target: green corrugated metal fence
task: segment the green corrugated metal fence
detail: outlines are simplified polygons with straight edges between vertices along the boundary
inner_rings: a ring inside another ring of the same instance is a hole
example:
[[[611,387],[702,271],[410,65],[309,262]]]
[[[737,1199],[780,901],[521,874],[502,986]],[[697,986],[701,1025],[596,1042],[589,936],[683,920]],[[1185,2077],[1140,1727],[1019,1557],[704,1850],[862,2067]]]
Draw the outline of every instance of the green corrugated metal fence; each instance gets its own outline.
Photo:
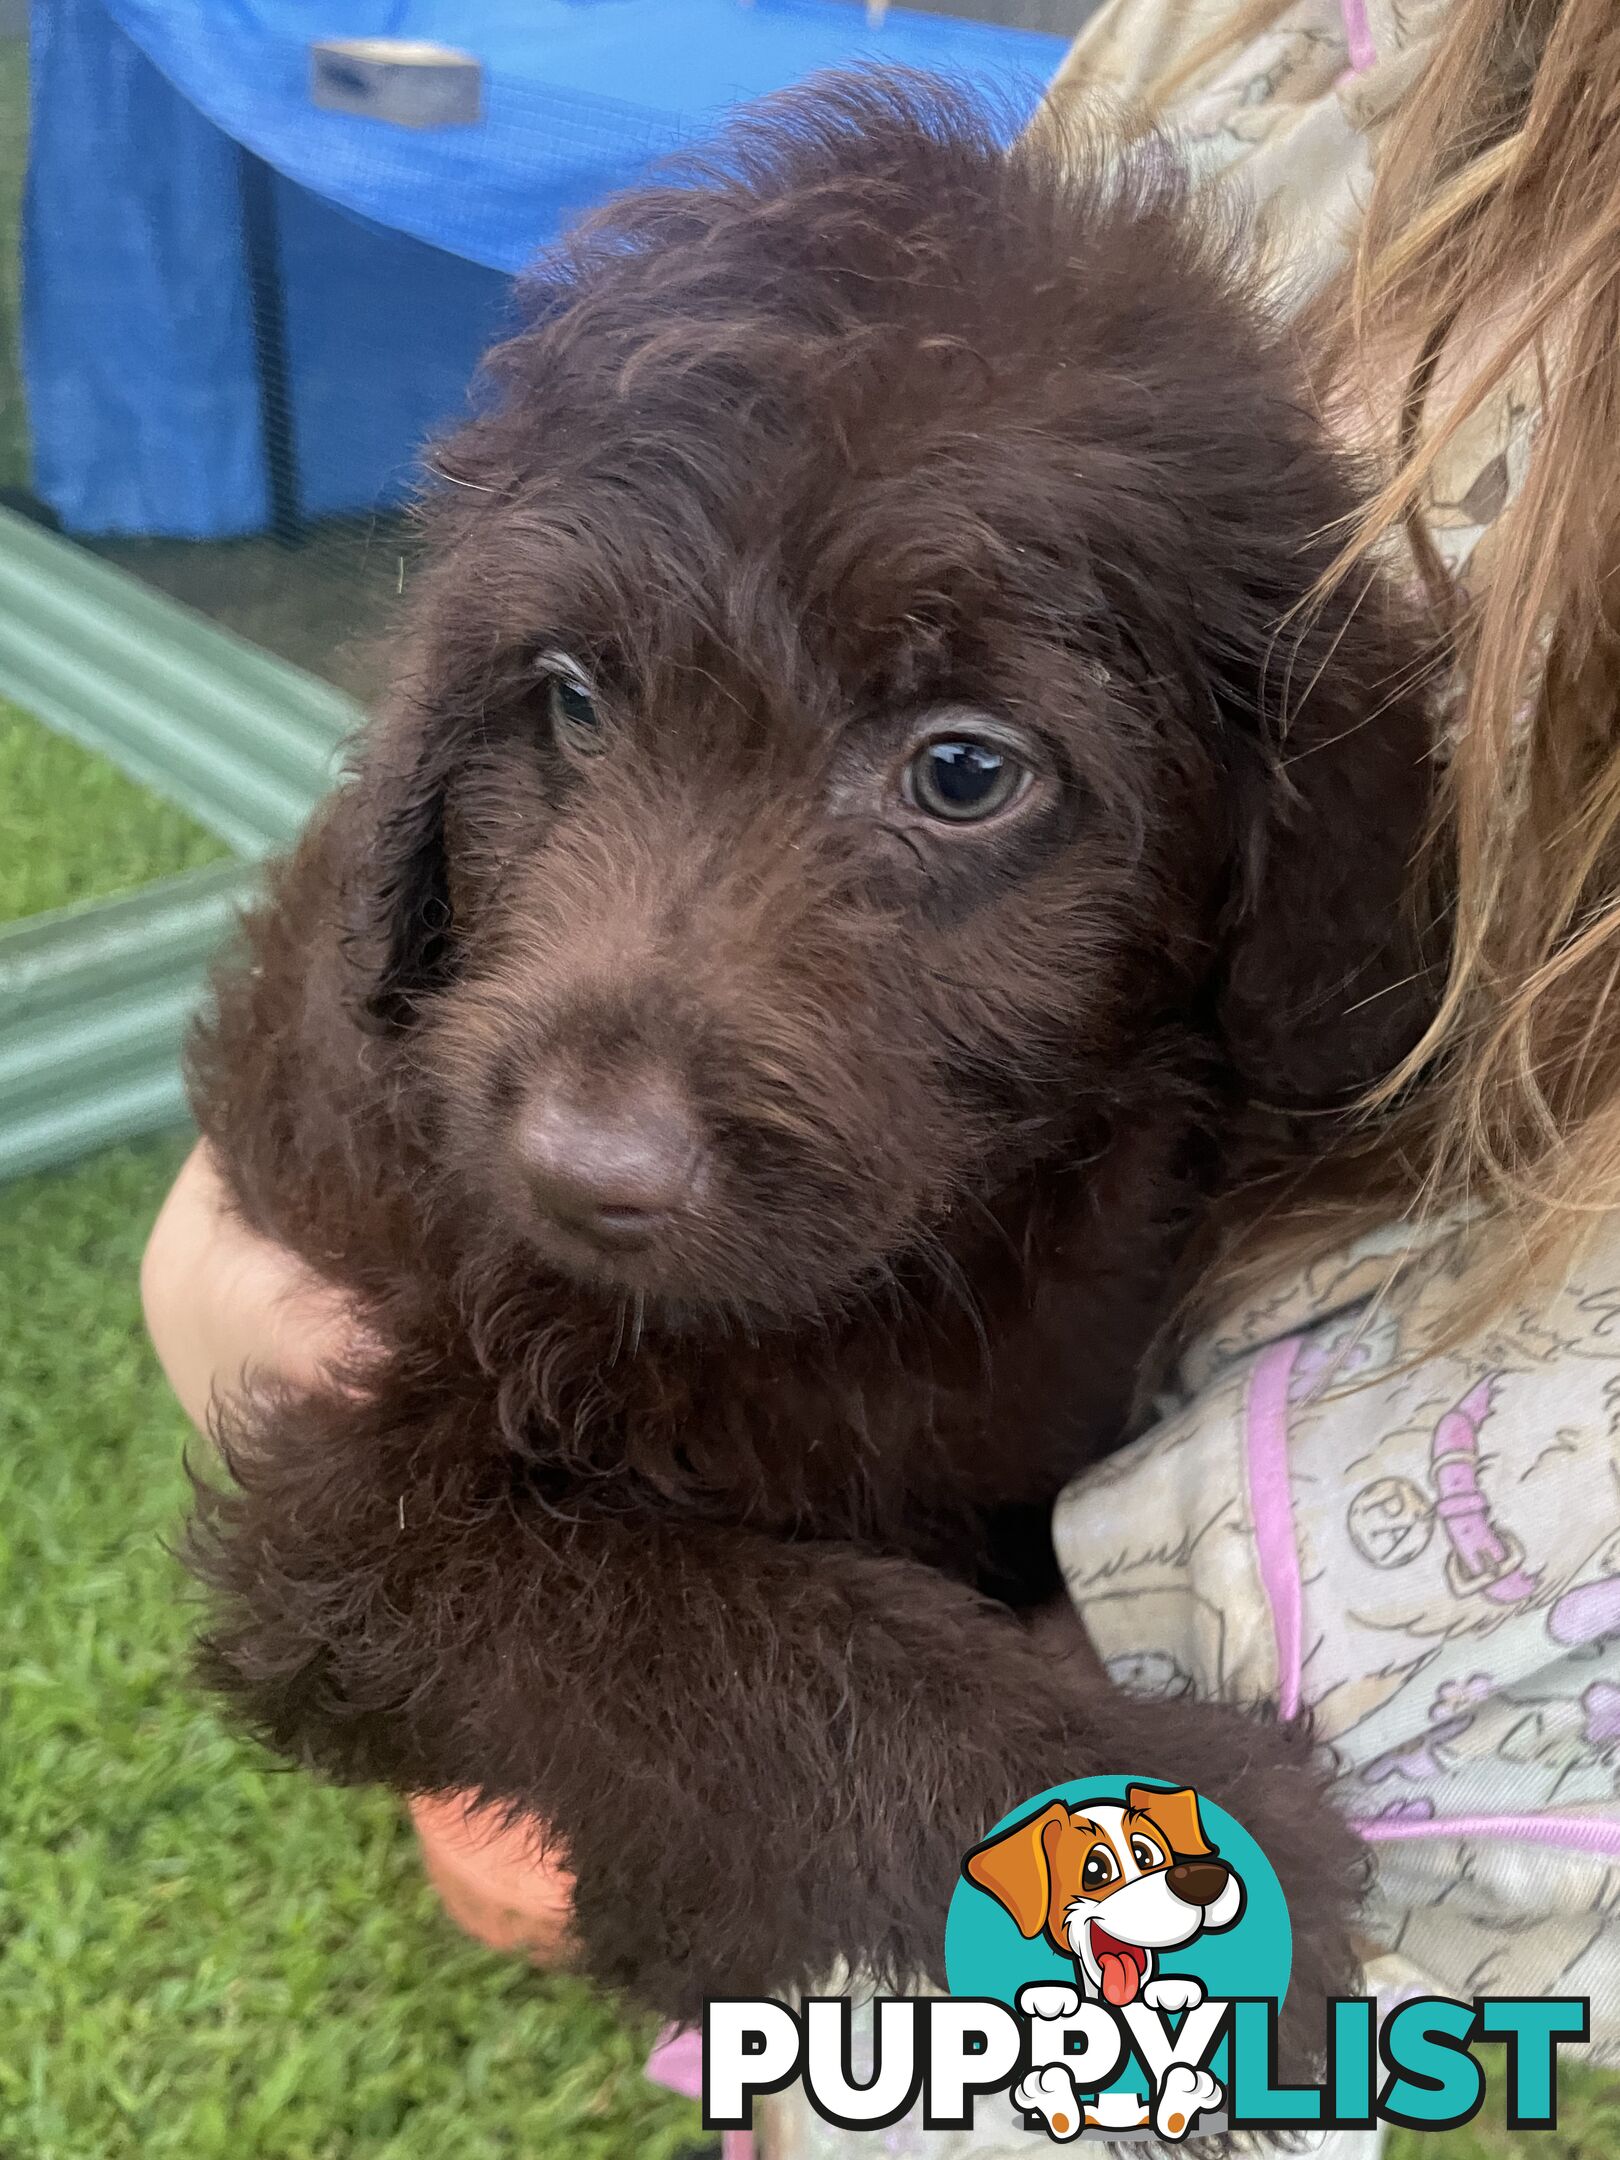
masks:
[[[252,862],[288,843],[338,774],[341,746],[361,718],[358,707],[329,686],[218,628],[10,512],[0,510],[0,693],[189,812],[243,858],[109,899],[0,928],[0,1179],[65,1161],[92,1147],[177,1123],[185,1116],[177,1053],[208,964],[253,882]]]

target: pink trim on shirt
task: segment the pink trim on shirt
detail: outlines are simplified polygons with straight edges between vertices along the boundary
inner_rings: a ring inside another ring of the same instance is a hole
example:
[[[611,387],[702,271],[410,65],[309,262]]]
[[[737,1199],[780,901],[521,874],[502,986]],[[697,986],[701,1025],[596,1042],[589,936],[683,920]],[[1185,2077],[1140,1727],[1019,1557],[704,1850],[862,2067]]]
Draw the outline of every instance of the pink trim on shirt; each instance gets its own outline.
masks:
[[[1373,65],[1378,56],[1369,21],[1366,0],[1341,0],[1341,14],[1346,40],[1351,74],[1360,74]]]
[[[1380,1819],[1354,1824],[1360,1835],[1369,1843],[1420,1838],[1465,1837],[1505,1838],[1593,1853],[1602,1857],[1620,1859],[1620,1822],[1588,1817],[1545,1815],[1472,1816]]]
[[[667,2026],[660,2034],[644,2069],[648,2079],[690,2100],[702,2098],[702,2037],[698,2028]],[[753,2136],[745,2131],[729,2131],[722,2134],[721,2160],[756,2160]]]
[[[1301,1706],[1303,1616],[1301,1582],[1289,1487],[1288,1456],[1290,1381],[1304,1338],[1295,1336],[1269,1345],[1257,1360],[1249,1380],[1245,1424],[1248,1491],[1261,1581],[1271,1612],[1277,1657],[1279,1712],[1285,1721],[1296,1718]]]

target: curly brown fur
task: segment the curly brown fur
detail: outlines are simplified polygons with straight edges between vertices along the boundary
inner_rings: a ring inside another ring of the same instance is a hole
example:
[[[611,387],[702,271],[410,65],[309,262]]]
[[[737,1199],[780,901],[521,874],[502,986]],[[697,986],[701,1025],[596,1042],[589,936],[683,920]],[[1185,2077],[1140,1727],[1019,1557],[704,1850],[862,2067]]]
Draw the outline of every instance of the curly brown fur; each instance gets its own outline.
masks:
[[[206,1670],[273,1747],[338,1777],[479,1792],[548,1822],[578,1877],[578,1929],[590,1967],[680,2017],[705,1997],[813,1984],[840,1957],[886,1974],[939,1973],[943,1914],[962,1854],[1006,1808],[1058,1778],[1102,1770],[1190,1783],[1243,1818],[1278,1866],[1294,1912],[1299,2001],[1345,1983],[1354,1852],[1305,1733],[1219,1707],[1135,1700],[1044,1654],[1012,1610],[1051,1586],[1046,1513],[1061,1484],[1120,1437],[1188,1235],[1257,1132],[1304,1150],[1340,1103],[1408,1043],[1422,997],[1399,899],[1425,813],[1425,713],[1411,641],[1376,587],[1301,612],[1355,493],[1299,395],[1289,342],[1251,298],[1240,244],[1193,215],[1166,156],[1001,154],[985,120],[943,90],[880,79],[820,83],[743,121],[705,165],[611,205],[539,268],[522,330],[493,356],[489,407],[451,446],[398,694],[361,743],[358,773],[275,877],[194,1052],[196,1104],[244,1214],[353,1293],[372,1336],[343,1396],[256,1395],[225,1434],[231,1483],[202,1493],[194,1554],[216,1597]],[[582,1231],[535,1175],[558,1121],[582,1152],[675,1131],[683,1183],[668,1209]],[[1032,777],[997,817],[947,827],[907,796],[919,746],[956,726],[988,732]],[[556,702],[559,649],[595,686],[584,721]]]

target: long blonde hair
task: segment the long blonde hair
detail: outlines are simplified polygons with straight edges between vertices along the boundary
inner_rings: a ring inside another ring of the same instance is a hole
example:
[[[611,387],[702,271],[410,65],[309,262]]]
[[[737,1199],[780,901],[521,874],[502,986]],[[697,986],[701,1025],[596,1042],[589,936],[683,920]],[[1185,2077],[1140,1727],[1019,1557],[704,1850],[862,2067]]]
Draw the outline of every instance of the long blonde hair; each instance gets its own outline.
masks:
[[[1449,646],[1457,683],[1442,780],[1446,852],[1455,865],[1455,946],[1443,1002],[1424,1040],[1370,1101],[1364,1134],[1309,1203],[1271,1212],[1266,1237],[1321,1246],[1400,1209],[1489,1208],[1499,1228],[1470,1272],[1469,1319],[1498,1308],[1525,1277],[1566,1268],[1599,1214],[1620,1204],[1620,574],[1620,9],[1615,0],[1455,0],[1433,53],[1376,146],[1376,178],[1350,268],[1307,318],[1324,377],[1375,380],[1379,356],[1406,355],[1396,396],[1383,395],[1387,480],[1346,549],[1345,570],[1405,527]],[[1430,479],[1448,446],[1487,399],[1528,368],[1537,370],[1541,418],[1521,486],[1492,529],[1488,568],[1462,593],[1446,574],[1422,519]],[[1283,13],[1288,0],[1249,0],[1162,94]]]

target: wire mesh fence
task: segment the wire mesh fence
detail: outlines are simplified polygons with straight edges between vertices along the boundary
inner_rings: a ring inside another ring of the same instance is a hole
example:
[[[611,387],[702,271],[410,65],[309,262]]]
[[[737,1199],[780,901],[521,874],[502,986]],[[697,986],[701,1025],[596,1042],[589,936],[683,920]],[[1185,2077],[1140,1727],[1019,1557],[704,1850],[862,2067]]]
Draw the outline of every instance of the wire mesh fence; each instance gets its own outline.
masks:
[[[254,148],[252,129],[216,108],[201,122],[169,83],[155,80],[145,122],[153,140],[133,145],[142,179],[169,163],[168,187],[200,190],[235,255],[170,278],[185,310],[221,317],[190,356],[199,378],[174,390],[174,414],[142,412],[107,363],[115,335],[88,306],[77,320],[30,305],[30,365],[24,366],[22,279],[64,276],[62,269],[23,263],[29,52],[20,24],[0,14],[0,500],[23,509],[188,607],[363,698],[375,691],[414,547],[411,508],[423,442],[462,412],[476,356],[508,318],[511,271],[560,219],[627,180],[690,134],[677,115],[643,101],[487,66],[479,124],[448,142],[435,187],[411,191],[421,139],[379,121],[329,137],[319,189]],[[1067,38],[1096,0],[933,0],[932,15]],[[106,153],[92,129],[75,142],[60,127],[39,139],[49,179]],[[117,499],[99,481],[137,446],[147,453],[146,479]],[[70,413],[52,403],[61,377],[93,376],[93,388]],[[226,382],[241,394],[230,424],[209,429]],[[196,127],[199,152],[189,173],[173,136]],[[408,206],[402,218],[368,217],[365,206],[382,199]],[[866,0],[824,0],[833,11],[872,16]],[[1045,69],[1060,46],[1029,40],[1035,66]],[[298,65],[305,65],[310,11],[298,10]],[[49,244],[36,202],[28,245]],[[138,101],[121,118],[125,129],[141,125]],[[48,404],[31,415],[25,383]],[[220,36],[241,34],[222,10]]]
[[[24,21],[16,14],[0,16],[0,499],[27,500],[30,475],[26,412],[22,389],[20,342],[20,232],[28,137],[27,90],[27,47]]]

